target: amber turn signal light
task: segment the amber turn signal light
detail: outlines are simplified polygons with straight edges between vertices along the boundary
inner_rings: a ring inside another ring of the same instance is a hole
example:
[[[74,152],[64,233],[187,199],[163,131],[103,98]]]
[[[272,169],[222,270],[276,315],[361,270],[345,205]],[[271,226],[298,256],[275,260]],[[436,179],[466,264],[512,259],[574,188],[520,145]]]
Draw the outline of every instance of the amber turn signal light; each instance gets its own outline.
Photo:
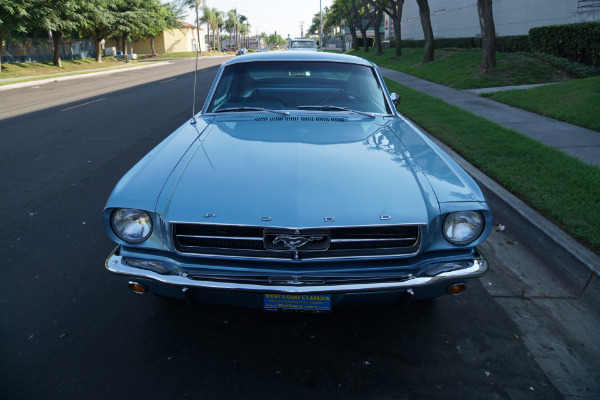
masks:
[[[146,287],[136,282],[129,282],[128,284],[128,288],[134,292],[138,294],[142,294],[146,293],[147,290]]]
[[[447,293],[451,295],[458,295],[464,292],[467,288],[466,284],[462,283],[457,283],[459,284],[455,284],[447,288]]]

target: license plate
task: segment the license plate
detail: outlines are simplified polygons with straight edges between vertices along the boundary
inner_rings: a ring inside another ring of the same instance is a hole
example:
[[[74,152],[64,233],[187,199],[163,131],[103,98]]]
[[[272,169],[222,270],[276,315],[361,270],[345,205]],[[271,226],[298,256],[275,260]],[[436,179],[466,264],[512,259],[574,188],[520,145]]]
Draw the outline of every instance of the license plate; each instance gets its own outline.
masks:
[[[331,294],[306,294],[302,295],[294,294],[263,294],[264,308],[268,310],[286,310],[309,311],[327,311],[331,310]]]

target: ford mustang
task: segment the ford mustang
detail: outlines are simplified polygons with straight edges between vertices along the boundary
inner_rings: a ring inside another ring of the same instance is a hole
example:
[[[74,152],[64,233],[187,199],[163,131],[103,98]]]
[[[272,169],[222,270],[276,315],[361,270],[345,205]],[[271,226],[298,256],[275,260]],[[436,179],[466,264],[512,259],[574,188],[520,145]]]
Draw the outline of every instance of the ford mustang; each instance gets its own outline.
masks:
[[[377,67],[366,60],[346,55],[311,52],[272,52],[231,59],[221,66],[201,111],[140,160],[116,185],[102,213],[104,229],[117,246],[106,261],[106,269],[123,277],[134,292],[195,301],[276,310],[329,311],[345,305],[409,303],[446,294],[457,295],[464,291],[468,280],[483,275],[490,267],[476,246],[487,238],[492,227],[492,215],[483,195],[472,179],[448,156],[395,109],[400,96],[389,93]]]

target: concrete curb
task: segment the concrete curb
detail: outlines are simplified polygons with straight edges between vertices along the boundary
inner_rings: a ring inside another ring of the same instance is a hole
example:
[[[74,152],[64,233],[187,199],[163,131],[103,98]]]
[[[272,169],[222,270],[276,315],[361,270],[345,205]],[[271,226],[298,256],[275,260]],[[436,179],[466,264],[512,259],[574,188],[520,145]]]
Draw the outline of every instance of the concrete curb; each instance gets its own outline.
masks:
[[[52,82],[62,81],[75,79],[86,78],[92,76],[102,75],[126,71],[129,71],[170,64],[169,62],[161,61],[150,64],[130,67],[125,66],[117,67],[103,71],[99,71],[79,74],[75,75],[55,76],[50,78],[10,84],[2,85],[0,87],[0,91],[26,87],[35,86]]]
[[[594,309],[600,309],[600,257],[585,247],[490,178],[469,163],[444,144],[413,123],[419,130],[425,134],[456,161],[466,172],[470,174],[480,187],[493,213],[495,223],[502,223],[514,238],[523,244],[546,265],[549,269],[572,293]]]

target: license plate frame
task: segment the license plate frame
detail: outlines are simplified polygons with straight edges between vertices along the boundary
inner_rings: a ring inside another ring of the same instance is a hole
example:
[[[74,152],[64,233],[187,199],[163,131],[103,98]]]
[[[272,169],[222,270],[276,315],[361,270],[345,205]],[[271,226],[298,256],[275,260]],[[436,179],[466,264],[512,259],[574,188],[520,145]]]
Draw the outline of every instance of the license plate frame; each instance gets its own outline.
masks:
[[[313,312],[326,312],[331,311],[332,294],[292,294],[270,293],[263,293],[263,309],[270,311],[290,311]]]

